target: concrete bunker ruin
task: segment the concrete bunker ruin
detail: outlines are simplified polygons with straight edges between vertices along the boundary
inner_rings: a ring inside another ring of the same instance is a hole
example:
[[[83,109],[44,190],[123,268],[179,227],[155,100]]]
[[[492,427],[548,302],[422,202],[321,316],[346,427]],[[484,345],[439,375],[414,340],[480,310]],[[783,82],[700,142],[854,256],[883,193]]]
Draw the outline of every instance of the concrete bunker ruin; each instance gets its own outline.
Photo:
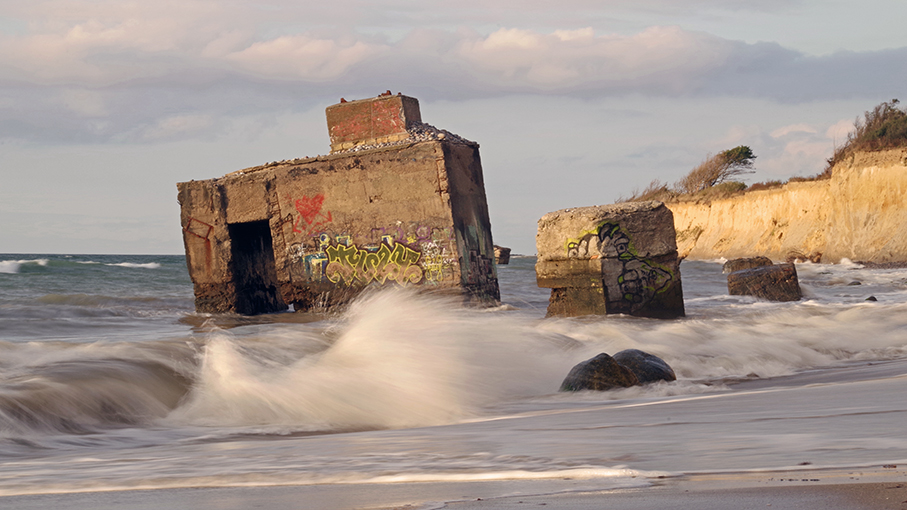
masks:
[[[674,318],[684,316],[683,294],[672,212],[662,202],[629,202],[618,204],[566,209],[546,214],[540,219],[536,240],[538,253],[536,274],[539,287],[552,289],[547,316],[570,316],[620,314],[656,318]]]
[[[187,264],[194,287],[198,312],[256,314],[286,310],[289,304],[299,311],[343,303],[370,285],[416,285],[461,292],[477,300],[495,302],[500,299],[491,231],[478,144],[422,123],[418,99],[388,92],[376,98],[341,102],[325,109],[332,148],[330,155],[271,163],[234,172],[219,178],[177,183]]]

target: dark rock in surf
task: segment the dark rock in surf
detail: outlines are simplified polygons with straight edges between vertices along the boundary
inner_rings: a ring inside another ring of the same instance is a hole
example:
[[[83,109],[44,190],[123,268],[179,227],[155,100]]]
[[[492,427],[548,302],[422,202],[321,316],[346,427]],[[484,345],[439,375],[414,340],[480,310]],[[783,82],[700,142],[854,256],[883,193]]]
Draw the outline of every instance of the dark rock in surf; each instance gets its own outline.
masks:
[[[582,362],[573,367],[564,380],[559,391],[597,390],[601,391],[619,387],[630,387],[638,384],[639,382],[635,374],[627,368],[620,365],[609,354],[601,353],[593,358]]]
[[[759,267],[731,272],[727,277],[729,295],[747,295],[774,301],[796,301],[802,298],[802,292],[799,285],[796,270],[794,264],[784,264]]]
[[[663,360],[656,356],[637,349],[627,349],[617,353],[612,357],[618,364],[630,370],[637,378],[640,384],[645,384],[660,381],[676,381],[676,376],[672,368]]]
[[[769,258],[762,256],[756,256],[758,257],[746,258],[740,258],[729,260],[723,265],[722,272],[726,274],[740,270],[773,265],[773,263]]]
[[[872,302],[876,302],[879,300],[874,296],[869,296],[869,297],[864,300],[867,301]]]

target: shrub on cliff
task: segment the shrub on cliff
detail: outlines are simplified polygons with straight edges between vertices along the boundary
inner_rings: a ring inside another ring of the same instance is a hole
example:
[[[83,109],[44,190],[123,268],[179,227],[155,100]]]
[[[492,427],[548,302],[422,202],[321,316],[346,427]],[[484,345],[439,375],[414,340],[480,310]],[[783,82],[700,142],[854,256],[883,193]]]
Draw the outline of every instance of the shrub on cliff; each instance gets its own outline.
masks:
[[[829,175],[833,166],[858,151],[876,151],[895,148],[907,147],[907,109],[898,109],[899,99],[894,99],[890,101],[879,104],[871,111],[864,112],[864,119],[857,118],[854,123],[854,130],[848,134],[846,142],[840,147],[836,149],[833,156],[827,160],[828,164],[824,172]]]
[[[618,203],[625,202],[650,201],[652,200],[665,202],[671,200],[677,194],[669,188],[667,184],[655,179],[643,190],[639,192],[638,188],[634,190],[630,197],[619,197],[616,202]]]
[[[621,197],[616,202],[646,201],[653,200],[665,202],[691,199],[698,200],[702,199],[707,200],[726,197],[743,191],[747,186],[743,183],[729,179],[742,174],[752,173],[753,161],[756,157],[749,146],[739,146],[708,157],[672,187],[655,179],[643,191],[635,190],[629,198]]]
[[[745,174],[752,173],[753,161],[756,157],[748,146],[739,146],[709,157],[698,166],[692,170],[676,184],[676,190],[681,193],[689,194],[699,192],[729,180],[733,177]]]
[[[750,191],[764,190],[778,188],[782,187],[786,183],[779,180],[769,180],[771,181],[766,181],[754,183],[748,187],[745,191],[749,192]]]

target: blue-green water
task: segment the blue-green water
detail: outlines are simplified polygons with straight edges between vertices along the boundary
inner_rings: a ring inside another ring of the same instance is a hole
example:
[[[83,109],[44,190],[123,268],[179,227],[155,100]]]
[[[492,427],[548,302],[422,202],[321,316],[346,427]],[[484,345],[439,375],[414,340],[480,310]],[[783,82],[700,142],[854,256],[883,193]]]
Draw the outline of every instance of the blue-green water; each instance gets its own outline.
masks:
[[[174,331],[166,325],[176,326],[178,319],[194,311],[192,288],[183,256],[87,255],[39,255],[17,254],[0,256],[0,339],[15,342],[52,339],[80,342],[106,340],[130,341],[158,339]]]

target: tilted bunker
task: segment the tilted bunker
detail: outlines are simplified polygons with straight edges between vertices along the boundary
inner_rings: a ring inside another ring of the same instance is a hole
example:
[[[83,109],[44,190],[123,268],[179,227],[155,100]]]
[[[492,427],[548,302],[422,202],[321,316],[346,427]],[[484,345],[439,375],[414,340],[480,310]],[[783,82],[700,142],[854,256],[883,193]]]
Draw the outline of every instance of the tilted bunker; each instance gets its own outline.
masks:
[[[475,299],[494,302],[499,298],[495,259],[478,144],[422,123],[417,99],[388,93],[374,98],[340,103],[326,108],[332,150],[330,155],[271,163],[235,172],[216,179],[177,183],[187,267],[194,285],[196,309],[200,312],[255,314],[285,310],[292,304],[297,311],[342,303],[370,285],[419,285],[460,291]]]

